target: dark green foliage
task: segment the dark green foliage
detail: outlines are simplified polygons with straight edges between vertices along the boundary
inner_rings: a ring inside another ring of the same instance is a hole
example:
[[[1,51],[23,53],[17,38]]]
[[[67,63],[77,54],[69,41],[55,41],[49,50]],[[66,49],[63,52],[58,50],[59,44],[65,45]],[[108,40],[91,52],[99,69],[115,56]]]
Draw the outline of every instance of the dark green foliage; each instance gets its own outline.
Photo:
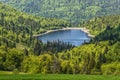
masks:
[[[39,55],[43,53],[51,53],[55,54],[59,52],[62,52],[63,50],[66,51],[64,50],[69,50],[75,47],[75,46],[72,45],[68,43],[65,43],[61,41],[57,41],[49,42],[49,41],[46,43],[44,43],[40,40],[36,38],[34,41],[33,45],[32,49],[33,47],[33,51],[35,55]]]
[[[120,41],[120,26],[119,26],[115,28],[114,27],[112,28],[108,26],[106,29],[107,30],[105,30],[94,38],[93,40],[92,38],[92,42],[106,41],[107,41],[107,40],[112,42],[113,43],[118,42],[116,41]]]
[[[58,18],[67,20],[72,23],[77,24],[82,21],[90,19],[94,17],[110,15],[116,14],[120,14],[120,8],[119,10],[120,6],[119,8],[120,3],[119,0],[0,0],[2,2],[10,5],[19,10],[29,13],[36,15],[43,16],[48,18],[50,17],[54,18]]]
[[[11,40],[8,39],[0,36],[0,46],[3,45],[7,47],[15,48],[16,47],[16,43]]]
[[[94,18],[85,22],[84,22],[78,25],[81,27],[84,27],[90,30],[89,31],[89,32],[94,35],[95,35],[95,36],[99,34],[105,30],[106,30],[112,27],[115,28],[119,26],[120,24],[120,15],[110,15],[112,16],[107,16]]]
[[[45,44],[44,45],[44,49],[47,51],[52,51],[50,52],[55,53],[60,52],[64,50],[71,49],[74,47],[76,47],[68,43],[64,43],[64,42],[58,40],[58,41],[49,42],[49,41]]]

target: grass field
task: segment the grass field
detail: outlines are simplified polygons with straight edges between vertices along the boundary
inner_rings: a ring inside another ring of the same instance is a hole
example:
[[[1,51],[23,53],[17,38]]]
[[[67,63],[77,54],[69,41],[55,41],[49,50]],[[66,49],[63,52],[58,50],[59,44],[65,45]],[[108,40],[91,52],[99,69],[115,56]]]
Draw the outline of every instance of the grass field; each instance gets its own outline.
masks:
[[[114,76],[110,75],[112,76],[104,75],[84,75],[76,74],[78,75],[70,74],[72,75],[68,74],[29,74],[21,73],[21,72],[18,74],[13,74],[13,72],[7,71],[0,71],[0,80],[120,80],[120,76]]]
[[[120,76],[111,76],[97,75],[75,75],[61,74],[16,74],[18,75],[12,74],[0,74],[0,80],[120,80]]]

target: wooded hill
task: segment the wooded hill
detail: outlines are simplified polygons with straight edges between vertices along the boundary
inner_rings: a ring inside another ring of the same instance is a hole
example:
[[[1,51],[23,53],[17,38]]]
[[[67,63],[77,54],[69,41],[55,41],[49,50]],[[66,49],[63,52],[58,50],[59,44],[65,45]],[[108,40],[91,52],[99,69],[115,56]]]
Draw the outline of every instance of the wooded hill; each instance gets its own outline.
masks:
[[[113,28],[111,27],[115,28],[119,26],[120,24],[120,15],[113,15],[109,16],[105,16],[101,17],[93,18],[87,21],[85,21],[79,24],[79,27],[84,27],[90,30],[88,31],[93,35],[98,35],[99,34],[108,28]]]
[[[90,19],[94,17],[103,16],[111,15],[116,14],[120,14],[120,1],[118,0],[0,0],[2,2],[8,4],[12,6],[18,10],[22,11],[36,15],[43,16],[48,18],[50,17],[54,18],[58,18],[67,20],[72,23],[77,24],[82,21]]]
[[[56,42],[47,42],[46,44],[42,43],[42,41],[37,39],[37,37],[33,37],[33,34],[37,34],[42,33],[48,30],[55,29],[59,29],[63,27],[70,26],[68,25],[70,24],[63,20],[53,19],[55,18],[51,18],[45,19],[47,18],[33,16],[16,10],[10,7],[0,3],[0,70],[7,70],[11,71],[17,68],[19,71],[21,67],[20,68],[21,63],[25,57],[32,55],[37,55],[37,56],[44,53],[54,53],[60,52],[64,50],[70,49],[74,47],[70,44],[66,44],[60,41]]]
[[[104,31],[98,31],[95,38],[93,38],[90,42],[78,47],[72,48],[75,47],[69,44],[65,44],[61,42],[56,43],[55,41],[54,43],[48,42],[47,44],[43,44],[41,41],[36,38],[34,39],[31,34],[34,34],[42,29],[43,30],[53,29],[57,27],[57,28],[61,28],[61,24],[63,26],[65,26],[69,24],[61,20],[53,19],[49,19],[38,17],[33,16],[28,14],[17,11],[16,10],[2,4],[0,4],[0,70],[14,71],[15,70],[27,73],[59,73],[64,74],[62,73],[73,74],[93,74],[120,75],[120,27],[119,23],[120,24],[118,17],[116,17],[116,19],[111,16],[112,17],[105,17],[101,19],[105,19],[106,22],[105,22],[100,21],[102,26],[103,23],[107,26],[102,29]],[[112,24],[112,28],[111,25],[108,25],[108,22]],[[99,24],[99,20],[98,22],[95,22],[95,24]],[[89,23],[94,26],[94,21],[93,23]],[[94,27],[99,28],[99,25]],[[51,25],[56,27],[51,27]],[[19,47],[16,46],[17,43]],[[94,34],[95,30],[93,30]],[[110,22],[115,21],[112,23]],[[89,29],[92,30],[92,28]],[[92,21],[87,21],[90,22]],[[55,23],[58,22],[57,24]]]
[[[42,49],[41,53],[43,50],[43,53],[45,48],[46,50],[46,47],[49,49],[52,46],[54,45],[54,49],[56,45],[62,46],[60,50],[59,51],[63,50],[61,49],[66,49],[67,47],[65,46],[69,46],[69,48],[73,47],[73,46],[69,44],[67,45],[62,42],[56,43],[58,42],[56,42],[52,44],[51,42],[47,42],[49,43],[45,45],[41,47],[40,47],[39,43],[40,45],[44,44],[39,40],[35,40],[38,38],[34,38],[33,35],[33,34],[37,34],[42,33],[48,30],[55,29],[59,29],[63,27],[69,26],[69,23],[65,22],[67,21],[55,19],[54,18],[50,18],[46,19],[47,18],[33,16],[25,13],[23,13],[19,11],[17,11],[9,6],[4,5],[0,3],[0,45],[3,45],[7,47],[14,48],[18,47],[19,48],[32,47],[33,49],[33,45],[35,50],[39,48],[42,48]],[[36,52],[38,55],[38,51],[39,51],[39,55],[40,54],[40,50],[39,50],[37,51]],[[34,44],[35,45],[38,47],[35,48]],[[56,49],[55,52],[57,52],[58,49]],[[52,47],[51,50],[52,51],[53,51],[55,50],[52,50]],[[48,46],[50,47],[48,48],[48,47],[47,46]],[[37,46],[38,44],[39,46]]]
[[[42,33],[48,30],[55,29],[59,29],[63,27],[69,26],[69,23],[65,22],[67,21],[55,19],[54,18],[50,18],[46,19],[47,18],[33,16],[25,13],[23,13],[19,11],[17,11],[9,6],[6,6],[0,3],[0,36],[3,37],[7,38],[14,42],[18,42],[18,43],[20,42],[25,44],[26,45],[30,45],[33,34],[37,34]]]

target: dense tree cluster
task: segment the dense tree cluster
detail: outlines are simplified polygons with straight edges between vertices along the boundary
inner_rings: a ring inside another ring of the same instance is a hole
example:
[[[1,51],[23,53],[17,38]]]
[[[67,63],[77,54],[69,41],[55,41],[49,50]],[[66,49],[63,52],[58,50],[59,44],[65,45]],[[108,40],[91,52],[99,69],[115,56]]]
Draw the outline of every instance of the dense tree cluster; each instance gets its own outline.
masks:
[[[10,5],[22,11],[34,14],[34,15],[38,15],[43,16],[48,18],[48,17],[65,19],[66,20],[70,21],[72,23],[76,24],[82,21],[87,20],[94,17],[110,15],[116,14],[120,14],[120,1],[118,0],[0,0],[2,2]]]
[[[37,55],[37,56],[32,53],[29,50],[28,52],[25,50],[21,50],[14,48],[13,49],[7,48],[3,46],[0,47],[0,69],[3,70],[7,70],[11,71],[17,68],[20,71],[28,73],[56,73],[73,74],[105,74],[120,75],[120,54],[120,42],[117,42],[112,44],[108,41],[103,41],[96,44],[91,44],[83,45],[79,47],[73,48],[75,49],[65,51],[55,54],[47,52],[43,54]],[[26,55],[27,54],[29,55]]]
[[[76,46],[71,45],[73,44],[65,43],[64,42],[57,40],[59,41],[55,41],[51,42],[47,41],[47,43],[44,43],[38,39],[35,39],[33,43],[31,48],[35,55],[39,55],[45,53],[50,53],[55,54],[59,52],[62,52],[63,50],[66,51],[66,50],[74,48]]]
[[[0,4],[0,39],[5,43],[8,45],[10,41],[12,44],[10,45],[17,43],[22,43],[24,45],[30,46],[32,41],[32,38],[33,34],[37,34],[45,32],[48,30],[55,29],[59,29],[66,26],[69,26],[69,23],[65,22],[67,21],[61,20],[60,20],[52,18],[46,19],[47,18],[38,17],[26,14],[27,13],[24,13],[17,11],[14,9],[8,6],[6,6],[2,4]],[[1,43],[2,45],[2,42]]]
[[[105,27],[107,28],[93,39],[90,41],[93,42],[106,41],[106,40],[109,41],[111,41],[111,43],[116,43],[114,42],[120,41],[120,24],[119,27],[109,27],[111,26]],[[112,33],[112,34],[111,35],[111,33]]]
[[[94,35],[98,35],[99,34],[105,30],[110,27],[114,27],[115,28],[119,26],[120,24],[120,15],[113,15],[109,16],[97,17],[92,19],[79,24],[80,27],[84,27],[90,30],[89,31],[89,32]]]

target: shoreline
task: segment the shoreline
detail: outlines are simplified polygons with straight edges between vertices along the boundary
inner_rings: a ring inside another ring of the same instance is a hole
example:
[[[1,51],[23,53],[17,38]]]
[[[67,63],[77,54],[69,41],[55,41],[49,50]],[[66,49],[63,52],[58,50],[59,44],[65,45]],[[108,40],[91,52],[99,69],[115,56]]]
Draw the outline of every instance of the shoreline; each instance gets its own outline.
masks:
[[[54,30],[49,30],[44,33],[38,34],[33,35],[33,37],[38,37],[49,33],[59,31],[64,30],[68,30],[75,29],[80,30],[86,33],[88,37],[94,38],[93,37],[95,36],[90,34],[88,29],[84,28],[71,27],[67,27],[67,28],[58,29]]]

